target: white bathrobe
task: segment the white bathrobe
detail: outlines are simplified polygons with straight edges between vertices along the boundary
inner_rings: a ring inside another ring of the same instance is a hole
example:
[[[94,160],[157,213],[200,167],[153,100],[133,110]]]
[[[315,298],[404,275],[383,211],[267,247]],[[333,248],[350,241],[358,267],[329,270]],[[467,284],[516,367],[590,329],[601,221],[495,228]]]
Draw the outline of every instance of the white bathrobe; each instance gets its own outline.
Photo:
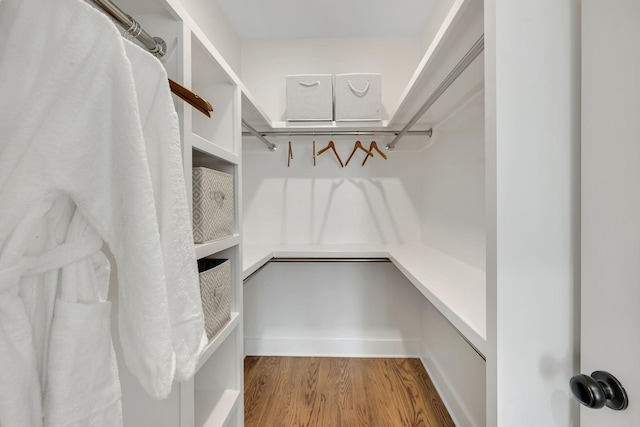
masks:
[[[167,74],[160,62],[148,52],[130,42],[123,40],[127,55],[132,65],[142,127],[150,169],[160,232],[172,332],[173,349],[176,355],[176,381],[183,381],[193,376],[201,351],[207,343],[199,286],[199,280],[193,240],[192,221],[187,199],[182,160],[179,121],[170,92]]]
[[[120,338],[126,364],[148,393],[159,399],[169,394],[176,366],[167,293],[168,289],[153,187],[132,72],[117,30],[104,16],[79,0],[3,0],[0,4],[0,350],[0,423],[1,427],[62,426],[122,426],[119,383],[109,328],[110,305],[107,299],[109,265],[99,248],[106,241],[117,263]],[[188,338],[184,348],[194,346]]]

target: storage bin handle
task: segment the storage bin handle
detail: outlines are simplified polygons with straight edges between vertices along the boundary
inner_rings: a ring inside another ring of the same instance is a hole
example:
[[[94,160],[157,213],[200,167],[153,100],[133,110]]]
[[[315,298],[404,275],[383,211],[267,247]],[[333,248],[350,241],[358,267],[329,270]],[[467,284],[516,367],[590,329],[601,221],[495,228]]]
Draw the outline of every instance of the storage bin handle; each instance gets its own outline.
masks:
[[[352,84],[350,80],[347,80],[347,82],[351,91],[356,95],[360,97],[364,96],[366,94],[370,87],[370,81],[368,80],[363,90],[357,90]]]
[[[309,83],[301,81],[298,81],[298,84],[305,87],[309,87],[316,86],[320,85],[321,82],[319,81],[309,82]]]
[[[218,205],[222,205],[222,204],[226,197],[224,193],[221,191],[214,191],[212,192],[211,193],[211,197]]]

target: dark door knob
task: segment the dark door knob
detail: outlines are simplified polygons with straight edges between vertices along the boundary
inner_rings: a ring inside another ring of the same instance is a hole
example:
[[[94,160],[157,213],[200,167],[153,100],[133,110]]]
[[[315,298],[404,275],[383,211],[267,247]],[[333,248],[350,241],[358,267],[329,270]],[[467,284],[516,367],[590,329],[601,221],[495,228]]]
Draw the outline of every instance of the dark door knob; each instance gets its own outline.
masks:
[[[606,406],[611,409],[618,410],[625,410],[628,406],[628,397],[626,392],[622,385],[614,376],[607,372],[603,371],[595,371],[590,376],[582,374],[573,376],[570,381],[570,388],[575,398],[583,405],[590,408],[598,409]]]

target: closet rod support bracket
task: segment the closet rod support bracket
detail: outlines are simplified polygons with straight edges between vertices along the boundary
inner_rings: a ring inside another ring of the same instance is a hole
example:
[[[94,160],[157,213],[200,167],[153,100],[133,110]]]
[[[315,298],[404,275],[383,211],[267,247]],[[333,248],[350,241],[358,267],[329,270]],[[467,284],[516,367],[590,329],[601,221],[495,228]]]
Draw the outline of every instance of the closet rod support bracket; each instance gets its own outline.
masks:
[[[267,147],[269,151],[275,152],[276,150],[277,152],[277,146],[274,144],[272,144]],[[267,136],[262,134],[263,138]]]
[[[391,143],[387,144],[386,143],[385,149],[388,151],[393,151],[397,142],[397,140],[394,144],[393,140]],[[432,137],[433,133],[433,128],[431,128],[426,131],[424,131],[424,135],[425,134],[430,138]],[[399,133],[395,133],[396,138],[398,137]]]
[[[153,39],[156,43],[155,49],[154,47],[151,51],[152,55],[153,54],[158,58],[160,58],[164,56],[167,52],[167,45],[165,41],[161,38],[159,37],[153,37]]]
[[[129,15],[124,12],[115,4],[110,0],[94,0],[92,1],[118,23],[120,24],[127,34],[141,42],[144,47],[157,57],[160,58],[165,55],[167,48],[166,43],[160,37],[151,37],[141,26],[138,22]]]

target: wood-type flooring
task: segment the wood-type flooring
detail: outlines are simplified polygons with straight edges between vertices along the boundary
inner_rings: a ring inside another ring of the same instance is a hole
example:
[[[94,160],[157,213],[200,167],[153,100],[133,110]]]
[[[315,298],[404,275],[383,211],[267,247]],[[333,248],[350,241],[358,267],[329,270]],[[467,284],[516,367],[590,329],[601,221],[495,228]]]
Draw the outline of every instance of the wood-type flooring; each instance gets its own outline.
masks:
[[[260,357],[246,357],[245,362],[245,427],[451,427],[455,426],[442,401],[419,359],[375,358]]]

